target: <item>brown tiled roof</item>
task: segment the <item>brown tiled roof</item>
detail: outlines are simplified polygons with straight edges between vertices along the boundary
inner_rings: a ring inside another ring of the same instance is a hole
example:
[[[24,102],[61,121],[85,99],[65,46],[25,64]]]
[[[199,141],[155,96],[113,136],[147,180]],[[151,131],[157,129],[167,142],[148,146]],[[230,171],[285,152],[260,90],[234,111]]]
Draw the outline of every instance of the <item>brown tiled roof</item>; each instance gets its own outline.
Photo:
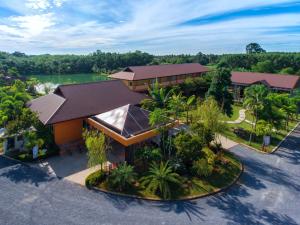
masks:
[[[65,101],[66,100],[62,97],[58,95],[54,94],[49,94],[32,100],[26,105],[31,108],[30,109],[38,114],[39,118],[42,123],[47,124],[48,120],[52,117],[59,108]]]
[[[147,96],[132,91],[125,86],[122,81],[114,80],[112,81],[105,81],[93,83],[80,84],[64,85],[59,86],[55,91],[54,94],[47,95],[34,100],[28,104],[31,109],[38,112],[40,120],[45,124],[51,124],[64,121],[91,116],[106,112],[126,104],[131,104],[135,105],[140,103]],[[54,106],[50,106],[55,102]]]
[[[117,79],[130,80],[139,80],[150,79],[159,77],[163,77],[181,75],[187,74],[198,73],[208,72],[209,70],[207,67],[203,66],[198,63],[188,63],[184,64],[166,64],[162,65],[140,66],[133,66],[125,68],[124,70],[114,74],[110,75],[109,77]]]
[[[273,74],[266,73],[246,72],[231,72],[232,76],[231,78],[232,82],[236,84],[249,85],[254,84],[258,82],[261,82],[266,84],[273,88],[284,89],[294,89],[300,86],[300,77],[295,75],[291,75]]]

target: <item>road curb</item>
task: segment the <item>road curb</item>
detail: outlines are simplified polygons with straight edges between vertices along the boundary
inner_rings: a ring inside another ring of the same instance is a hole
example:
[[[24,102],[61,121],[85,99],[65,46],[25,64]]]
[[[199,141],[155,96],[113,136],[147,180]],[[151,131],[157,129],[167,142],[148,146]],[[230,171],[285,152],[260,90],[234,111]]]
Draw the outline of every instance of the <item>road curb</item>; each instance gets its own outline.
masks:
[[[291,131],[290,129],[290,132],[285,136],[283,140],[281,140],[277,146],[273,148],[271,152],[268,154],[272,154],[276,152],[284,141],[285,141],[290,134],[295,131],[295,130],[300,124],[300,122],[298,122],[294,127]]]
[[[188,201],[203,198],[218,194],[226,191],[236,184],[240,178],[244,171],[244,165],[240,159],[234,153],[230,152],[232,154],[237,158],[239,159],[240,165],[240,171],[236,178],[229,184],[226,186],[222,188],[216,190],[210,193],[200,195],[190,196],[183,198],[166,200],[162,199],[148,197],[144,197],[133,195],[127,194],[111,191],[97,187],[90,187],[89,189],[94,191],[112,195],[140,200],[150,201],[155,202],[169,202]]]

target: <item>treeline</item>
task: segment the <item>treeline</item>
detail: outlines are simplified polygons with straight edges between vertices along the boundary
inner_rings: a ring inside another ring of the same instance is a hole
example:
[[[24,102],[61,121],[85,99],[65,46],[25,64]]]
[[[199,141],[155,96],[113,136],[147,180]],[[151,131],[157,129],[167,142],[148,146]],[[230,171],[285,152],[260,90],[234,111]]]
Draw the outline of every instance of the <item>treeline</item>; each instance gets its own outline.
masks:
[[[109,73],[128,66],[164,64],[169,64],[190,63],[195,62],[214,67],[224,67],[231,70],[248,71],[276,73],[291,74],[296,74],[300,75],[300,53],[269,53],[263,52],[259,53],[237,54],[229,54],[219,55],[199,53],[195,55],[175,55],[155,56],[144,52],[138,51],[126,53],[109,53],[99,51],[86,55],[25,55],[24,53],[16,52],[12,53],[0,52],[0,75],[5,75],[16,76],[20,75],[55,74],[93,73],[99,73],[104,72]]]
[[[86,73],[93,73],[108,72],[131,65],[146,65],[151,63],[153,59],[153,56],[147,53],[138,51],[121,54],[122,53],[106,53],[99,51],[94,52],[94,53],[86,55],[52,55],[48,54],[42,55],[25,55],[24,53],[16,52],[11,54],[4,52],[0,52],[0,74],[9,75],[13,76],[18,74],[22,75],[45,74],[63,74]]]
[[[197,62],[203,65],[209,65],[215,67],[223,67],[231,70],[259,72],[272,73],[295,74],[300,75],[300,53],[294,53],[270,52],[268,53],[240,54],[225,54],[221,55],[207,54],[199,53],[195,55],[174,55],[160,56],[154,57],[154,64],[171,63],[186,63]]]

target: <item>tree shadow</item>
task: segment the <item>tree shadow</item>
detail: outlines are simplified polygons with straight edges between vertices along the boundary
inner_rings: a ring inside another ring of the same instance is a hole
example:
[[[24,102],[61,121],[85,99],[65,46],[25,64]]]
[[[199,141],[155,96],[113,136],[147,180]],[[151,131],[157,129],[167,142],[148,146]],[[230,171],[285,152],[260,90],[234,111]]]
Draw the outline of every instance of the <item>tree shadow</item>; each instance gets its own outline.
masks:
[[[180,214],[184,213],[189,219],[191,221],[192,221],[192,217],[196,217],[198,219],[204,220],[203,219],[202,217],[205,215],[201,212],[203,210],[197,203],[196,201],[171,201],[169,202],[161,202],[159,205],[160,209],[165,212],[169,212],[172,211],[176,213],[176,214]]]
[[[229,194],[226,194],[222,196],[212,198],[207,201],[208,205],[222,210],[224,217],[224,219],[228,220],[228,224],[269,224],[284,224],[295,225],[298,223],[290,217],[284,214],[277,213],[264,209],[262,211],[258,210],[256,206],[251,203],[241,201],[240,195],[235,195],[233,193]]]
[[[96,190],[93,191],[97,192],[101,192],[106,199],[110,202],[111,202],[113,206],[117,209],[121,211],[123,211],[127,210],[130,206],[137,205],[143,205],[143,200],[137,198],[133,198],[124,196],[122,196],[114,194],[106,193]]]
[[[9,169],[5,169],[1,174],[0,172],[0,177],[5,177],[15,183],[29,183],[38,186],[42,183],[48,182],[57,178],[51,177],[46,173],[43,171],[36,168],[32,168],[32,167],[20,164],[14,164],[16,165],[10,167]]]
[[[156,201],[150,201],[146,200],[120,196],[112,194],[107,193],[103,193],[103,195],[106,199],[112,203],[115,208],[121,211],[124,211],[131,207],[135,205],[151,207],[158,208],[161,210],[165,212],[170,212],[172,211],[178,214],[184,213],[189,219],[191,222],[193,217],[195,217],[199,219],[205,215],[200,211],[203,209],[198,206],[196,201],[160,201],[162,202]],[[93,190],[96,192],[100,192],[101,191]]]
[[[295,165],[299,165],[300,161],[300,147],[299,149],[300,143],[300,131],[296,131],[298,132],[293,132],[280,146],[278,150],[276,151],[275,155],[281,157],[279,158],[287,159],[289,163],[291,163]]]
[[[18,162],[7,158],[3,156],[0,156],[0,169],[1,169],[12,166],[18,164]]]
[[[300,192],[300,184],[299,179],[292,174],[290,172],[287,167],[282,167],[284,168],[277,167],[272,164],[272,160],[271,158],[270,163],[266,163],[258,160],[253,161],[253,159],[244,159],[245,167],[248,173],[248,179],[244,184],[249,187],[256,189],[262,188],[262,187],[266,188],[265,184],[262,183],[262,181],[266,181],[270,182],[274,185],[279,186],[277,185],[281,185],[288,188],[293,188],[295,191]],[[247,176],[247,173],[244,174]]]

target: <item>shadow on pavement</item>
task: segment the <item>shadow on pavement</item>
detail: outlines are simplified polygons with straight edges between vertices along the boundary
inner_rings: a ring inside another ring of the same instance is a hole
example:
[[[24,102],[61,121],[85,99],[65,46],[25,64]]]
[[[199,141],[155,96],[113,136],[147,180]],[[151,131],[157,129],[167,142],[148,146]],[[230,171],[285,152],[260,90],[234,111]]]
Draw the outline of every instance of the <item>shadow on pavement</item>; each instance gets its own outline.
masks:
[[[56,178],[48,176],[46,173],[38,169],[34,168],[24,165],[16,163],[10,165],[10,167],[8,166],[5,168],[3,168],[1,158],[0,161],[0,166],[4,170],[0,171],[0,177],[5,177],[11,181],[15,183],[29,183],[38,186],[42,183],[48,182]]]

